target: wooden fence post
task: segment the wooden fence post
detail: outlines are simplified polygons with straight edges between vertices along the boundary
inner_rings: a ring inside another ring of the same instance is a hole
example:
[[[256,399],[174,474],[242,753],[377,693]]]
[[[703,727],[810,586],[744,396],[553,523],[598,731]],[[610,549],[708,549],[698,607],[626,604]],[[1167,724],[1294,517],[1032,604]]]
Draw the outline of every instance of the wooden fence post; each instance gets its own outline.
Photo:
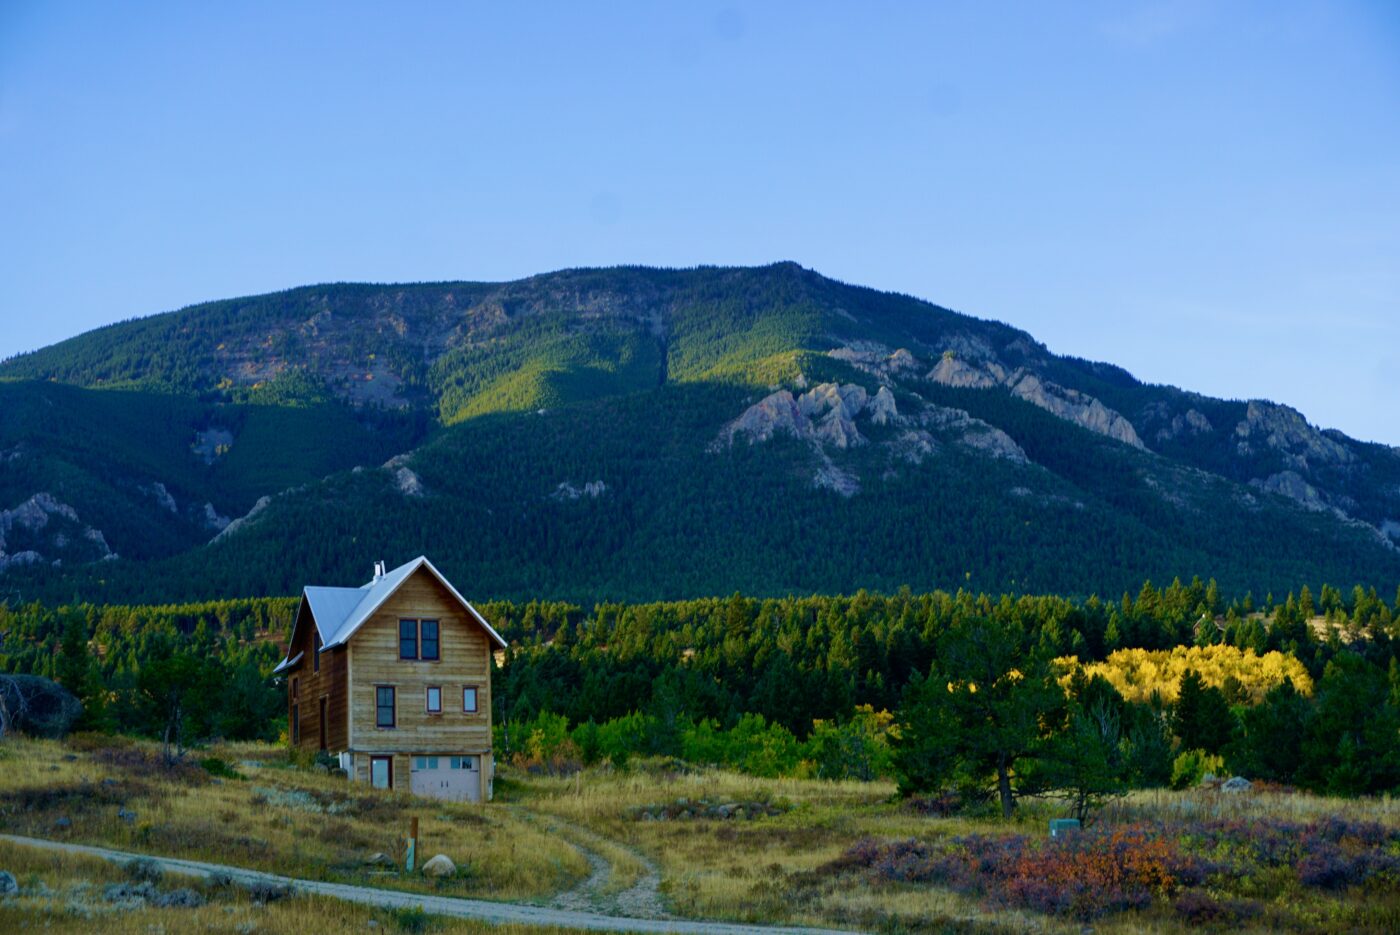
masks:
[[[419,818],[415,816],[411,818],[410,832],[407,845],[406,858],[406,868],[409,873],[413,873],[415,866],[416,847],[419,834]]]

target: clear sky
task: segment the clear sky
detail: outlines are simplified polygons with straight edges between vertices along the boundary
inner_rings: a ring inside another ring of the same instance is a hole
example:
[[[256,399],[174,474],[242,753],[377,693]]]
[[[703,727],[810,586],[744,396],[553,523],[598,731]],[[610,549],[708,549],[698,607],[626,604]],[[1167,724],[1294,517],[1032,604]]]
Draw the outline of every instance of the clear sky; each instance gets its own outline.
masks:
[[[1142,378],[1229,397],[1268,397],[1298,406],[1314,423],[1400,445],[1400,2],[1379,2],[757,3],[83,3],[0,0],[0,356],[35,348],[104,323],[208,300],[332,280],[508,279],[561,267],[618,264],[758,264],[786,258],[847,281],[900,291],[1025,328],[1057,351],[1116,362]]]

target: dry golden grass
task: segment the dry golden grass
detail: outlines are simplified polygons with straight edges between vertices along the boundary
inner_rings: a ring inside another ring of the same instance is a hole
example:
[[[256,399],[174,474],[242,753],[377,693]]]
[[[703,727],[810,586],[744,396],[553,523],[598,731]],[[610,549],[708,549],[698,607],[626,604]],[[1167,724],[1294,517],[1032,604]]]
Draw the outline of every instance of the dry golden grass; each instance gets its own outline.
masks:
[[[310,771],[277,767],[279,756],[269,748],[218,750],[234,762],[258,759],[260,768],[239,767],[246,779],[212,779],[195,765],[169,772],[158,763],[154,747],[137,743],[87,751],[49,741],[12,739],[0,747],[7,768],[0,769],[0,813],[9,832],[114,847],[122,850],[227,863],[286,875],[455,895],[508,899],[544,898],[581,880],[589,871],[587,861],[570,845],[500,806],[426,802],[401,793],[376,790]],[[374,851],[399,857],[411,816],[420,817],[419,860],[445,852],[463,869],[457,878],[431,882],[414,875],[391,873],[364,865]],[[136,812],[134,820],[122,820],[120,809]],[[306,808],[328,807],[339,814],[317,813]],[[66,831],[55,827],[61,817],[72,823]]]
[[[29,930],[87,935],[100,930],[105,935],[149,935],[154,932],[270,933],[274,935],[304,935],[315,932],[370,931],[374,922],[380,931],[393,932],[402,928],[395,913],[316,896],[294,896],[262,905],[238,890],[218,891],[185,878],[171,877],[161,883],[165,888],[193,887],[207,895],[210,902],[201,908],[116,908],[102,898],[103,886],[127,879],[121,867],[94,857],[54,854],[0,841],[0,866],[12,872],[23,889],[20,895],[0,902],[0,931],[8,933]],[[493,933],[497,935],[541,935],[562,930],[515,926],[494,926],[474,922],[433,917],[430,931],[454,933]]]
[[[1014,820],[924,817],[897,800],[892,784],[757,778],[715,770],[675,771],[644,762],[624,771],[593,769],[570,779],[532,776],[503,767],[497,779],[497,802],[481,805],[427,802],[289,766],[284,751],[264,745],[227,745],[208,751],[237,766],[246,778],[215,781],[197,767],[167,772],[149,759],[155,748],[139,743],[78,738],[66,744],[13,739],[0,746],[0,821],[8,832],[226,863],[295,876],[442,894],[543,902],[578,886],[591,872],[584,851],[601,856],[612,868],[604,894],[626,890],[656,867],[667,909],[678,916],[769,923],[818,924],[889,930],[1077,932],[1078,924],[1031,913],[995,910],[970,897],[927,885],[866,884],[859,878],[819,870],[864,838],[928,840],[974,832],[1044,834],[1047,819],[1062,814],[1054,803],[1027,803]],[[1254,818],[1306,820],[1335,816],[1400,826],[1400,802],[1391,799],[1337,801],[1300,793],[1136,792],[1104,813],[1104,822]],[[310,898],[263,908],[241,903],[184,911],[195,926],[232,931],[255,915],[259,931],[322,931],[365,925],[375,912]],[[406,874],[376,874],[362,862],[373,850],[401,856],[400,842],[412,814],[421,818],[422,858],[442,851],[470,870],[440,885]],[[645,820],[639,809],[678,801],[775,802],[787,811],[758,819]],[[62,899],[26,897],[3,908],[0,931],[18,929],[17,921],[75,931],[90,931],[90,921],[65,916]],[[0,857],[27,872],[50,866],[57,879],[111,880],[118,869],[3,849]],[[1096,932],[1185,932],[1166,906],[1143,914],[1127,913],[1095,921]],[[1314,919],[1319,930],[1346,931],[1348,902],[1310,897],[1297,917]],[[143,910],[125,915],[111,932],[145,930],[162,910]],[[317,815],[294,807],[297,795],[345,812]],[[134,822],[116,817],[121,806],[137,812]],[[71,819],[71,830],[54,829],[59,815]]]
[[[677,915],[740,921],[837,925],[886,930],[923,930],[1079,932],[1083,924],[1032,913],[990,909],[975,899],[929,885],[852,886],[850,879],[827,880],[814,872],[864,838],[931,839],[976,832],[1045,834],[1049,818],[1064,816],[1061,806],[1052,802],[1025,802],[1014,819],[962,817],[931,818],[918,814],[896,799],[893,784],[757,778],[714,770],[678,774],[641,766],[628,771],[588,770],[579,778],[520,777],[513,772],[503,785],[512,799],[533,811],[557,816],[650,857],[663,870],[662,890]],[[1400,826],[1400,803],[1390,799],[1336,800],[1305,794],[1273,792],[1239,795],[1206,790],[1135,792],[1103,815],[1104,822],[1228,818],[1282,818],[1301,821],[1334,816]],[[681,799],[719,801],[773,800],[792,805],[786,814],[754,820],[638,820],[637,809]],[[1094,921],[1095,931],[1184,933],[1190,928],[1163,907],[1148,913],[1127,913]],[[1339,906],[1318,904],[1318,920],[1335,919]],[[1268,931],[1262,923],[1240,931]]]

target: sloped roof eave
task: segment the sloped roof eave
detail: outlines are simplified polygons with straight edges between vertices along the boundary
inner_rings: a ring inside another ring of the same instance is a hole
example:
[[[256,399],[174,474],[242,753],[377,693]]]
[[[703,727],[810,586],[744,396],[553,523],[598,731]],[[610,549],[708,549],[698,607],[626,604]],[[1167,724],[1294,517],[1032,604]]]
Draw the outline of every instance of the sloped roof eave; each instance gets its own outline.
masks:
[[[304,650],[289,659],[285,659],[275,667],[272,674],[276,675],[294,668],[298,665],[304,656]]]

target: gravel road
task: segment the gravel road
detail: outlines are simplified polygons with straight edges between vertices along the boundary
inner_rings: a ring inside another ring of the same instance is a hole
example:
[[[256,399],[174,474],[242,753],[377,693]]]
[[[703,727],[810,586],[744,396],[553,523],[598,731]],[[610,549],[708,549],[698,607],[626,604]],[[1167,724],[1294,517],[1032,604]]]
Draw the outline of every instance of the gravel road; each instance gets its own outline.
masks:
[[[197,876],[223,872],[241,883],[259,881],[288,886],[300,893],[312,894],[385,908],[420,907],[429,914],[477,920],[497,924],[522,924],[592,931],[682,933],[693,935],[850,935],[837,930],[755,925],[690,920],[629,918],[584,911],[493,901],[429,895],[361,886],[292,878],[221,864],[124,852],[107,848],[2,834],[0,840],[19,845],[122,862],[141,856],[155,860],[166,872]]]

